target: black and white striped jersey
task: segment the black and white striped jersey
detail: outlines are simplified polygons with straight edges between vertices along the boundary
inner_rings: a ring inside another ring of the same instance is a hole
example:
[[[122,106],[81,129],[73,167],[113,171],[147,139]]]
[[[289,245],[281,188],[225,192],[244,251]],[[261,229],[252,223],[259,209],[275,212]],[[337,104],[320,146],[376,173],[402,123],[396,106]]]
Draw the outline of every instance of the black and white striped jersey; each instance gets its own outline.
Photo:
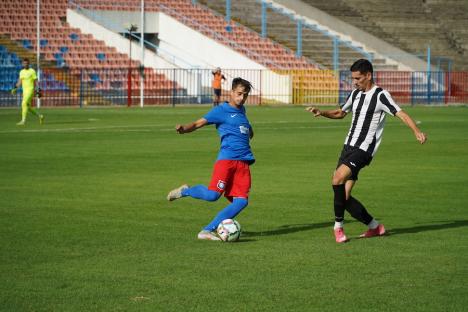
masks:
[[[393,116],[401,109],[393,100],[389,92],[375,85],[372,89],[367,92],[363,92],[357,89],[353,90],[349,95],[346,102],[341,108],[345,113],[353,112],[351,126],[345,141],[345,145],[353,146],[369,153],[373,156],[375,155],[381,142],[385,121],[385,113],[390,114]]]

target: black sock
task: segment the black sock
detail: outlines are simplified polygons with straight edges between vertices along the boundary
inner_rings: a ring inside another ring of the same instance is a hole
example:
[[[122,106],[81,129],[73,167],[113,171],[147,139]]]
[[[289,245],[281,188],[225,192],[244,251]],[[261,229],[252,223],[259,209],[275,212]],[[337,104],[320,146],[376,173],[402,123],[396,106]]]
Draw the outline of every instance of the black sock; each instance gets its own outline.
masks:
[[[351,215],[353,217],[359,221],[367,225],[371,222],[373,218],[368,212],[365,208],[358,200],[351,196],[350,197],[346,203],[345,207],[346,209]]]
[[[346,202],[346,195],[345,186],[346,185],[343,184],[339,185],[333,185],[334,195],[334,204],[335,222],[342,222],[344,219],[344,214]]]

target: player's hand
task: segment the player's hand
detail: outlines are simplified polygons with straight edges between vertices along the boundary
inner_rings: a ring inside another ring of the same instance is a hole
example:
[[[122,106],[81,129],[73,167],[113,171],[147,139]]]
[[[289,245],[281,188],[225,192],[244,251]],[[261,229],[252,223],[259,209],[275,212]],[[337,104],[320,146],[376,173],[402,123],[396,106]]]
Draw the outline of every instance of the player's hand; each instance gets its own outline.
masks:
[[[321,112],[318,108],[312,107],[307,107],[305,110],[309,112],[314,114],[314,117],[318,117],[321,116]]]
[[[184,127],[181,125],[176,125],[176,126],[175,128],[178,133],[181,134],[185,133],[184,131]]]
[[[41,98],[42,96],[42,90],[39,88],[37,88],[36,91],[36,96],[37,98]]]
[[[17,91],[17,89],[18,88],[14,87],[10,90],[10,92],[12,95],[16,95]]]
[[[426,134],[422,132],[416,132],[415,135],[417,140],[422,144],[424,144],[426,142],[427,138]]]

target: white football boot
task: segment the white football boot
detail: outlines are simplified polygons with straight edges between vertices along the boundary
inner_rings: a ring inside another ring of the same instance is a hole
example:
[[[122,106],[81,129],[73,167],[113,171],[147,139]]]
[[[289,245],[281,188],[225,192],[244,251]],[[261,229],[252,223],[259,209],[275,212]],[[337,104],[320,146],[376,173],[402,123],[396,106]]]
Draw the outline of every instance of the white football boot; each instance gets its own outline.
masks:
[[[198,233],[197,238],[201,240],[208,240],[217,241],[221,241],[221,239],[213,232],[205,230],[202,230],[202,231]]]
[[[173,190],[168,193],[167,198],[168,201],[172,201],[178,199],[182,197],[182,191],[189,188],[189,186],[185,184],[181,186],[180,187]]]

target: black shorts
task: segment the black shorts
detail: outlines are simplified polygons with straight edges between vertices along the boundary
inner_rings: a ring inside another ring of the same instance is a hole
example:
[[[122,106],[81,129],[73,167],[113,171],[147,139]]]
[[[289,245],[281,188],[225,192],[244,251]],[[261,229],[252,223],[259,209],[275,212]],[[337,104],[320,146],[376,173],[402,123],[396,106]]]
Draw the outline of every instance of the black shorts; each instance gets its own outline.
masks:
[[[342,151],[336,168],[343,164],[350,168],[352,173],[351,180],[358,181],[358,175],[360,170],[371,163],[372,159],[372,155],[356,147],[345,145]]]
[[[213,89],[215,95],[219,97],[221,96],[221,89]]]

